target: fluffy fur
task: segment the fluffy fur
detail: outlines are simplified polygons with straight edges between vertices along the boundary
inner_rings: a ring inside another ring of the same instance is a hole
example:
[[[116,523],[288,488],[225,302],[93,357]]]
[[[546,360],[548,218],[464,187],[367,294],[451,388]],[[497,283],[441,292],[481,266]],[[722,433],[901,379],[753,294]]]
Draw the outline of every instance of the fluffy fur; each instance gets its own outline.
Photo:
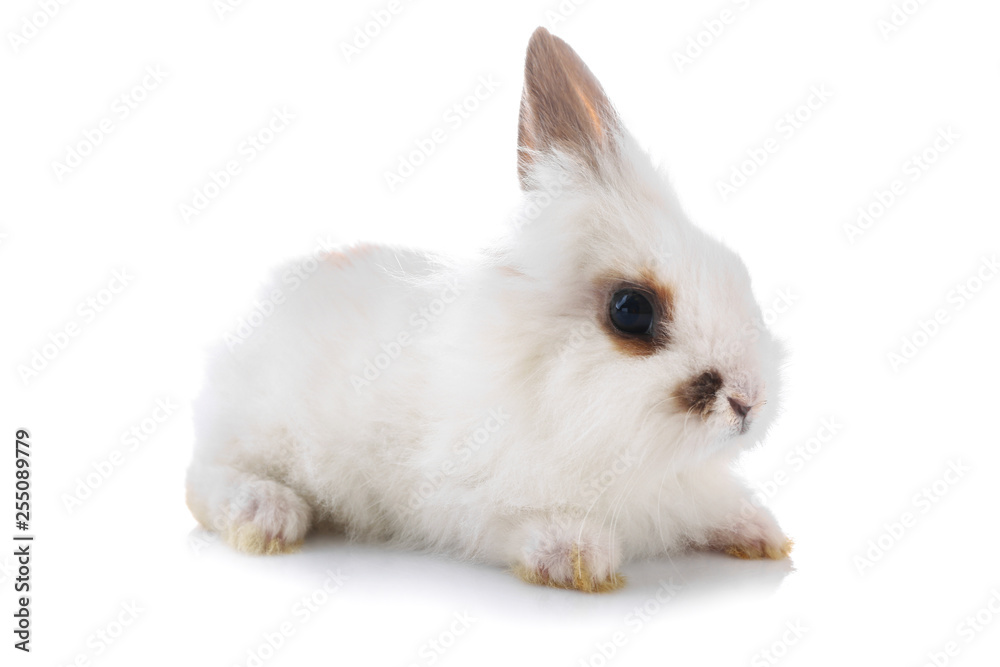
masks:
[[[525,201],[510,236],[467,265],[406,249],[365,246],[333,254],[233,353],[221,345],[210,366],[204,392],[196,404],[196,451],[188,476],[188,504],[200,524],[220,532],[236,548],[256,554],[296,549],[316,521],[332,521],[356,537],[375,538],[511,567],[527,581],[588,591],[611,590],[624,582],[616,572],[622,560],[696,546],[744,557],[783,558],[792,546],[767,510],[755,508],[730,466],[740,451],[762,438],[776,410],[781,348],[762,324],[746,268],[737,255],[689,223],[664,179],[620,124],[595,79],[569,47],[540,27],[529,44],[521,122],[520,172]],[[651,284],[669,296],[669,320],[663,323],[666,345],[647,353],[630,349],[607,326],[610,284]],[[721,387],[696,411],[680,397],[684,385],[710,369],[721,378]],[[750,407],[744,422],[730,405],[730,396]]]

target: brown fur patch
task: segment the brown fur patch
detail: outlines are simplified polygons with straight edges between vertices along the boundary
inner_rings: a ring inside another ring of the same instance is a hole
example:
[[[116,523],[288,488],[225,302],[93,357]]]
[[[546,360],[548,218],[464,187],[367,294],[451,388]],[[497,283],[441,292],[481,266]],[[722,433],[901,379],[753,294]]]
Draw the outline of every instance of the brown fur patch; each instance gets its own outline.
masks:
[[[532,151],[544,151],[556,146],[569,151],[596,167],[595,153],[600,150],[614,150],[615,146],[609,137],[621,126],[617,115],[596,78],[570,46],[543,27],[539,27],[530,38],[526,56],[525,73],[518,132],[519,155],[518,170],[522,187],[526,187],[527,172],[532,160]]]
[[[666,347],[670,342],[670,325],[673,315],[673,293],[669,286],[659,281],[652,270],[644,269],[633,279],[625,279],[609,277],[598,280],[597,284],[602,312],[600,320],[603,327],[619,351],[630,356],[649,356]],[[611,296],[618,290],[629,288],[634,289],[646,295],[654,306],[656,322],[652,335],[632,335],[618,330],[611,321],[609,308]]]
[[[674,396],[679,399],[684,410],[696,412],[704,418],[711,412],[718,393],[723,385],[723,380],[718,371],[711,369],[683,383],[675,392]]]

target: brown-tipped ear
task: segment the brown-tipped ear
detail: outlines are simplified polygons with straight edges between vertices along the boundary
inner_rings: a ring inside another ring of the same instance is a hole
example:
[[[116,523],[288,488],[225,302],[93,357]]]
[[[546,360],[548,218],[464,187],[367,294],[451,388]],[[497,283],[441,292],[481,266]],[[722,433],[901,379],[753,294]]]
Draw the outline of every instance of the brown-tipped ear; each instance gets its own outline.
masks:
[[[535,153],[558,148],[575,154],[593,167],[597,166],[597,155],[601,152],[616,150],[616,139],[621,123],[598,81],[570,46],[543,27],[539,27],[532,35],[527,50],[524,85],[521,103],[518,134],[519,152],[518,170],[522,188],[527,188],[527,173]]]

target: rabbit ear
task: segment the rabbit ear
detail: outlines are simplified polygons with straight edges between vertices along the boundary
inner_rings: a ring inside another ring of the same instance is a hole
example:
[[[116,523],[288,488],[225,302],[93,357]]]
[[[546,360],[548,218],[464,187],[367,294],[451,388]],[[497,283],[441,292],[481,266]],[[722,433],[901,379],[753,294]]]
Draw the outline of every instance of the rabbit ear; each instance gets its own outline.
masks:
[[[570,46],[540,26],[533,34],[528,45],[525,69],[525,80],[521,103],[518,134],[519,148],[518,170],[522,188],[529,189],[527,176],[535,155],[557,148],[572,154],[596,170],[600,153],[616,152],[621,125],[616,113],[598,81]]]

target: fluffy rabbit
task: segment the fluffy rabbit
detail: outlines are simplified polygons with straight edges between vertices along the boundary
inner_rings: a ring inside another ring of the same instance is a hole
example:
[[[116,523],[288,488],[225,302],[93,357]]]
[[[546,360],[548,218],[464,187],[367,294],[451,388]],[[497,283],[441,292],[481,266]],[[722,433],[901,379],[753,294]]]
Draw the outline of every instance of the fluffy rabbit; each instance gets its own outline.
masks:
[[[519,129],[519,176],[525,199],[511,234],[475,262],[462,263],[407,249],[361,246],[330,254],[244,343],[216,354],[195,410],[197,443],[187,480],[187,502],[197,520],[246,553],[279,553],[296,549],[318,520],[342,526],[349,534],[511,567],[529,582],[590,591],[612,590],[624,582],[617,570],[622,561],[691,547],[718,550],[746,558],[786,558],[792,546],[768,511],[755,505],[731,465],[740,452],[762,438],[776,410],[781,346],[762,325],[746,268],[738,256],[687,221],[668,185],[624,128],[597,80],[568,44],[539,27],[528,45]]]

